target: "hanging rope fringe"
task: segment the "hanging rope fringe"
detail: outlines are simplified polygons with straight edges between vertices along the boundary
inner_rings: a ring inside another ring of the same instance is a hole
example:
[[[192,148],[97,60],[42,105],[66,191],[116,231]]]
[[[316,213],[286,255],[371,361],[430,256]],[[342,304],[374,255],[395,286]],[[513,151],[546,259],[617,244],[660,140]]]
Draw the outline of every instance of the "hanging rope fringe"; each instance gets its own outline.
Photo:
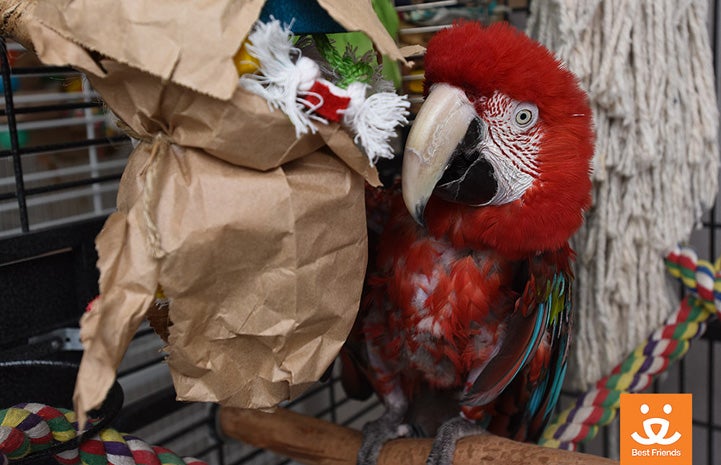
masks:
[[[303,101],[303,95],[307,94],[316,80],[320,78],[320,71],[316,63],[306,57],[302,57],[300,50],[293,45],[292,33],[289,27],[284,27],[277,19],[266,23],[258,22],[248,38],[247,52],[259,62],[260,74],[246,74],[241,77],[239,83],[245,89],[265,99],[271,109],[279,109],[287,115],[296,129],[296,136],[310,132],[315,134],[316,130],[312,123],[312,113],[307,111]]]
[[[76,416],[74,412],[66,409],[56,409],[46,405],[34,403],[17,404],[7,409],[0,410],[0,465],[7,465],[30,454],[45,450],[54,445],[72,440],[78,436]],[[149,465],[208,465],[204,462],[191,457],[181,458],[165,448],[150,445],[135,437],[121,433],[111,428],[101,430],[98,435],[82,441],[79,448],[62,451],[53,457],[62,465],[105,465],[109,463],[124,465],[142,464]]]
[[[614,367],[647,336],[647,328],[659,327],[676,305],[674,296],[661,292],[667,276],[656,257],[664,255],[674,244],[687,241],[703,210],[711,206],[717,192],[718,158],[718,116],[707,24],[707,0],[583,0],[532,2],[528,32],[555,52],[579,78],[589,94],[596,126],[597,140],[594,164],[594,204],[573,243],[577,256],[574,308],[576,319],[574,346],[569,362],[569,382],[574,389],[585,390]]]
[[[400,124],[407,124],[407,109],[411,104],[405,99],[392,92],[381,92],[365,96],[370,86],[359,83],[352,83],[347,90],[351,99],[348,108],[342,111],[344,124],[351,129],[354,135],[354,142],[365,148],[372,165],[380,158],[391,159],[395,155],[388,141],[396,136],[395,128]]]
[[[640,392],[649,387],[655,376],[664,372],[671,364],[685,355],[692,339],[700,337],[705,330],[705,322],[714,315],[721,317],[721,259],[714,265],[698,258],[692,249],[676,247],[666,258],[666,267],[671,275],[680,279],[687,293],[677,312],[666,320],[663,327],[653,333],[607,376],[597,382],[595,386],[577,399],[574,405],[560,413],[546,429],[539,443],[544,446],[575,450],[578,444],[594,437],[602,426],[609,424],[616,417],[620,402],[620,394],[626,392]]]

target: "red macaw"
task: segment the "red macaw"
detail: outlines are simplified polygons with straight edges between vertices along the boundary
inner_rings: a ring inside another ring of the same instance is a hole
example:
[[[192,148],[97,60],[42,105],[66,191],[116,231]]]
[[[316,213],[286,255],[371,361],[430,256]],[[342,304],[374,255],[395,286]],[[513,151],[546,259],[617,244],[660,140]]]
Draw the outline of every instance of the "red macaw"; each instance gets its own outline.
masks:
[[[488,27],[467,21],[437,33],[428,44],[425,60],[425,100],[410,131],[404,151],[401,193],[369,195],[369,225],[380,227],[376,261],[370,267],[364,304],[344,356],[344,373],[347,387],[353,391],[350,380],[363,373],[386,406],[386,413],[363,428],[364,439],[358,458],[360,465],[373,465],[384,442],[395,437],[416,434],[436,436],[428,464],[451,464],[457,438],[485,430],[519,440],[534,441],[539,437],[557,400],[565,373],[571,320],[572,251],[567,241],[578,228],[591,201],[590,166],[594,148],[591,109],[575,78],[547,49],[503,22]],[[385,213],[372,208],[379,198],[386,198],[390,208]],[[361,350],[353,350],[352,341],[363,340]]]

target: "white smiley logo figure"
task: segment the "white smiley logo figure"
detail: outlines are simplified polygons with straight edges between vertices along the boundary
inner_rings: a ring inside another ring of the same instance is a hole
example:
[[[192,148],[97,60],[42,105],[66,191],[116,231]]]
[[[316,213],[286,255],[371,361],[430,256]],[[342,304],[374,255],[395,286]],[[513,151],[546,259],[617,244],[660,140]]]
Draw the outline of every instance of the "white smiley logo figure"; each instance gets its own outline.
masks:
[[[681,438],[681,434],[677,431],[671,437],[665,437],[669,429],[669,420],[662,418],[653,417],[645,420],[643,423],[644,431],[647,437],[644,437],[635,432],[631,434],[632,438],[638,443],[644,445],[669,445],[675,443]],[[640,408],[641,413],[645,415],[649,413],[650,407],[646,404],[642,404]],[[673,407],[669,404],[665,404],[662,409],[667,415],[671,413]],[[652,426],[659,425],[659,432],[654,432]]]

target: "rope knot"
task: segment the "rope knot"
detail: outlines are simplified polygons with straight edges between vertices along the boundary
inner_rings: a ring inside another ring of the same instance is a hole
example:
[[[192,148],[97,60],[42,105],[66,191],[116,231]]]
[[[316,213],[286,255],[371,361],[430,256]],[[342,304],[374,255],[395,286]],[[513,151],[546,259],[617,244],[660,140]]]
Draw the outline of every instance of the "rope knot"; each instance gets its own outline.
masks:
[[[160,157],[166,153],[173,142],[169,135],[163,131],[159,131],[153,135],[145,134],[140,134],[123,121],[118,119],[115,125],[131,138],[151,146],[150,153],[147,164],[140,174],[143,178],[145,184],[142,199],[142,212],[147,234],[147,240],[150,250],[152,256],[157,259],[163,258],[167,253],[161,246],[160,234],[155,220],[152,214],[152,205],[156,195],[155,191],[158,172],[157,166],[157,162]]]
[[[147,239],[152,256],[157,259],[163,258],[167,253],[162,247],[161,243],[160,234],[156,221],[152,214],[152,204],[156,196],[156,184],[158,173],[158,159],[167,152],[172,142],[170,138],[163,132],[157,132],[153,138],[148,163],[141,174],[144,178],[145,184],[143,192],[143,216],[145,223],[147,234]]]
[[[157,132],[153,137],[141,136],[138,140],[150,145],[150,155],[148,158],[148,163],[140,173],[145,183],[143,190],[143,217],[147,234],[147,239],[151,255],[155,258],[163,258],[167,253],[163,248],[160,242],[160,233],[158,226],[152,213],[153,202],[156,196],[156,184],[158,177],[158,161],[162,154],[166,153],[173,142],[169,136],[163,132]],[[135,138],[133,134],[128,133],[129,136]]]
[[[708,261],[699,259],[695,251],[692,248],[677,246],[667,255],[665,262],[669,273],[681,281],[685,289],[695,297],[697,301],[704,309],[721,317],[721,257],[713,264]]]

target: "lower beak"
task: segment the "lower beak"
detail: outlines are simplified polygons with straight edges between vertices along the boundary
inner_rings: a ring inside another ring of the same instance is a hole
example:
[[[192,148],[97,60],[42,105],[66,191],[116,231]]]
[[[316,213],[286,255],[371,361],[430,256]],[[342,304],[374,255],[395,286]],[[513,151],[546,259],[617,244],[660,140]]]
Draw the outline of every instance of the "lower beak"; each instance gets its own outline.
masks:
[[[452,157],[460,145],[462,145],[472,123],[482,124],[473,106],[461,89],[447,84],[437,84],[432,87],[415,120],[409,134],[405,147],[402,171],[402,189],[404,201],[410,213],[418,224],[423,224],[423,214],[427,203],[437,184],[450,164]],[[476,129],[476,133],[483,132]]]

